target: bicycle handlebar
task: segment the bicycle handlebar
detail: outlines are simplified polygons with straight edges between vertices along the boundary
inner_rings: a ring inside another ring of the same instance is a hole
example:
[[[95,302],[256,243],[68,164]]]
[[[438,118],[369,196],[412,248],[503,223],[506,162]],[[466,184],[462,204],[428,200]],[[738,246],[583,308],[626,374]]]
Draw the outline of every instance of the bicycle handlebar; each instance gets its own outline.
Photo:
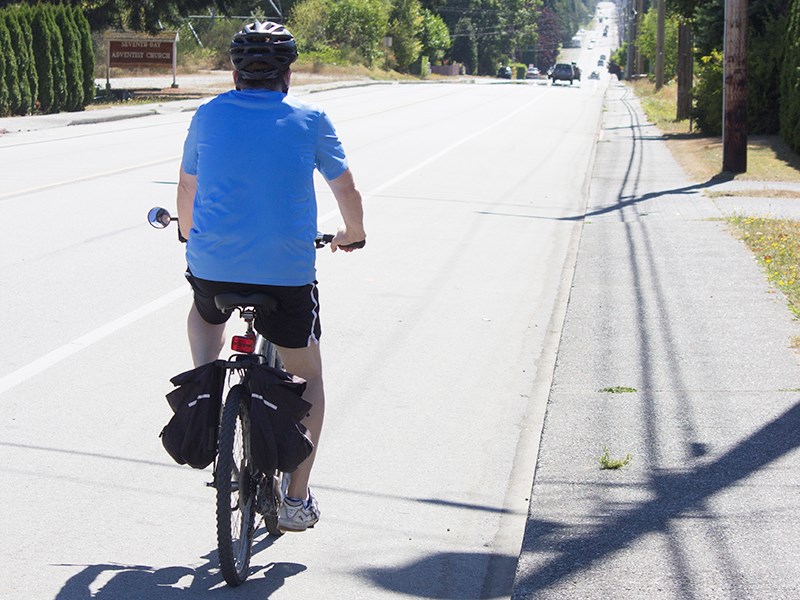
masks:
[[[155,228],[161,229],[165,228],[172,222],[178,223],[179,219],[170,215],[166,208],[154,207],[148,212],[148,222]],[[335,237],[334,234],[325,234],[318,232],[315,241],[315,246],[318,250],[331,243]],[[338,246],[342,248],[362,249],[366,244],[366,239],[352,244]],[[180,234],[180,227],[178,227],[178,240],[184,244],[187,240]]]

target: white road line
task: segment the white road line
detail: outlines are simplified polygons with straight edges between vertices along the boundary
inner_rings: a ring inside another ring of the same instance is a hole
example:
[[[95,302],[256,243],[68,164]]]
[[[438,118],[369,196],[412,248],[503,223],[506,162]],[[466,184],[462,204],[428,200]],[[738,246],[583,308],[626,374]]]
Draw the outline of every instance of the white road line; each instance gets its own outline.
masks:
[[[0,379],[0,394],[30,379],[76,353],[109,336],[127,326],[145,317],[170,304],[174,301],[190,294],[190,287],[185,285],[160,298],[128,313],[88,333],[81,337],[54,350]]]
[[[0,194],[0,200],[13,197],[41,191],[57,187],[90,180],[118,174],[130,171],[180,160],[181,156],[174,156],[159,160],[126,167],[114,170],[88,175],[76,178],[52,183],[25,189]]]
[[[446,147],[423,161],[399,174],[375,188],[364,194],[364,200],[367,200],[414,173],[427,166],[453,150],[462,145],[483,134],[497,126],[511,119],[528,108],[544,96],[544,94],[542,94],[502,118],[487,126],[470,134]],[[339,214],[338,209],[334,209],[318,218],[320,222],[325,222],[333,218]]]

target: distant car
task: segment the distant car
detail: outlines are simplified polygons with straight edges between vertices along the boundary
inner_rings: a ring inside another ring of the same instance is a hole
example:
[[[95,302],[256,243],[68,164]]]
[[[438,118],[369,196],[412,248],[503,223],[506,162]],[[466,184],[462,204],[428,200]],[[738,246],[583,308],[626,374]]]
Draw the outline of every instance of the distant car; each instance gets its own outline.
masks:
[[[497,75],[498,78],[508,79],[512,79],[512,68],[509,66],[504,66],[499,68]]]
[[[597,80],[600,79],[599,73],[596,71],[592,71],[591,75],[590,73],[589,79]]]
[[[606,60],[607,56],[605,54],[601,54],[600,56],[600,60]]]
[[[574,80],[579,79],[575,72],[573,65],[565,63],[557,63],[554,67],[550,76],[553,83],[557,81],[569,81],[571,86]]]
[[[603,59],[601,59],[597,61],[597,66],[601,67],[605,66],[605,61]]]
[[[539,69],[538,68],[534,66],[530,66],[527,70],[526,75],[526,79],[535,79],[539,77],[540,73]]]

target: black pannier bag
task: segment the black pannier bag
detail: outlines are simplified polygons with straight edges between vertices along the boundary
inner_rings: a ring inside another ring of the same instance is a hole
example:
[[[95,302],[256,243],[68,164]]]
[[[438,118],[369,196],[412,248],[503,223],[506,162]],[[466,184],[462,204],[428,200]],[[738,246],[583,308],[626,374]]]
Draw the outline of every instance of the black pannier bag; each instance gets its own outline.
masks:
[[[166,396],[169,404],[175,414],[161,431],[160,436],[165,449],[178,464],[187,464],[194,468],[203,469],[213,462],[216,454],[218,426],[225,372],[222,361],[214,361],[173,377],[170,381],[178,387]]]
[[[263,365],[256,365],[250,369],[248,384],[251,394],[250,410],[251,430],[251,453],[254,464],[264,473],[271,473],[276,469],[288,473],[292,472],[313,452],[313,445],[306,427],[299,422],[310,410],[311,404],[301,398],[306,386],[306,381],[280,370]]]

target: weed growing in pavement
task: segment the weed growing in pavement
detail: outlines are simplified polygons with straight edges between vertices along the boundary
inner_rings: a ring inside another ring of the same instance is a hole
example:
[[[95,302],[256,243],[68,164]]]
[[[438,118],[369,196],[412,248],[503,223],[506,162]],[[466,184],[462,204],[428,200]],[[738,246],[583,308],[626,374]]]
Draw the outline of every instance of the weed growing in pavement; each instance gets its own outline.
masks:
[[[596,459],[599,461],[601,470],[609,469],[610,470],[619,469],[629,464],[632,460],[632,456],[629,452],[623,459],[615,459],[610,456],[610,452],[608,448],[604,446],[603,449],[603,454]]]
[[[616,386],[612,387],[608,387],[598,390],[598,392],[603,393],[611,393],[615,394],[626,393],[632,393],[638,391],[634,388],[621,386]]]
[[[768,280],[786,296],[790,310],[796,317],[800,318],[800,221],[744,216],[734,216],[728,220],[740,237],[752,251],[760,264],[764,267]]]

